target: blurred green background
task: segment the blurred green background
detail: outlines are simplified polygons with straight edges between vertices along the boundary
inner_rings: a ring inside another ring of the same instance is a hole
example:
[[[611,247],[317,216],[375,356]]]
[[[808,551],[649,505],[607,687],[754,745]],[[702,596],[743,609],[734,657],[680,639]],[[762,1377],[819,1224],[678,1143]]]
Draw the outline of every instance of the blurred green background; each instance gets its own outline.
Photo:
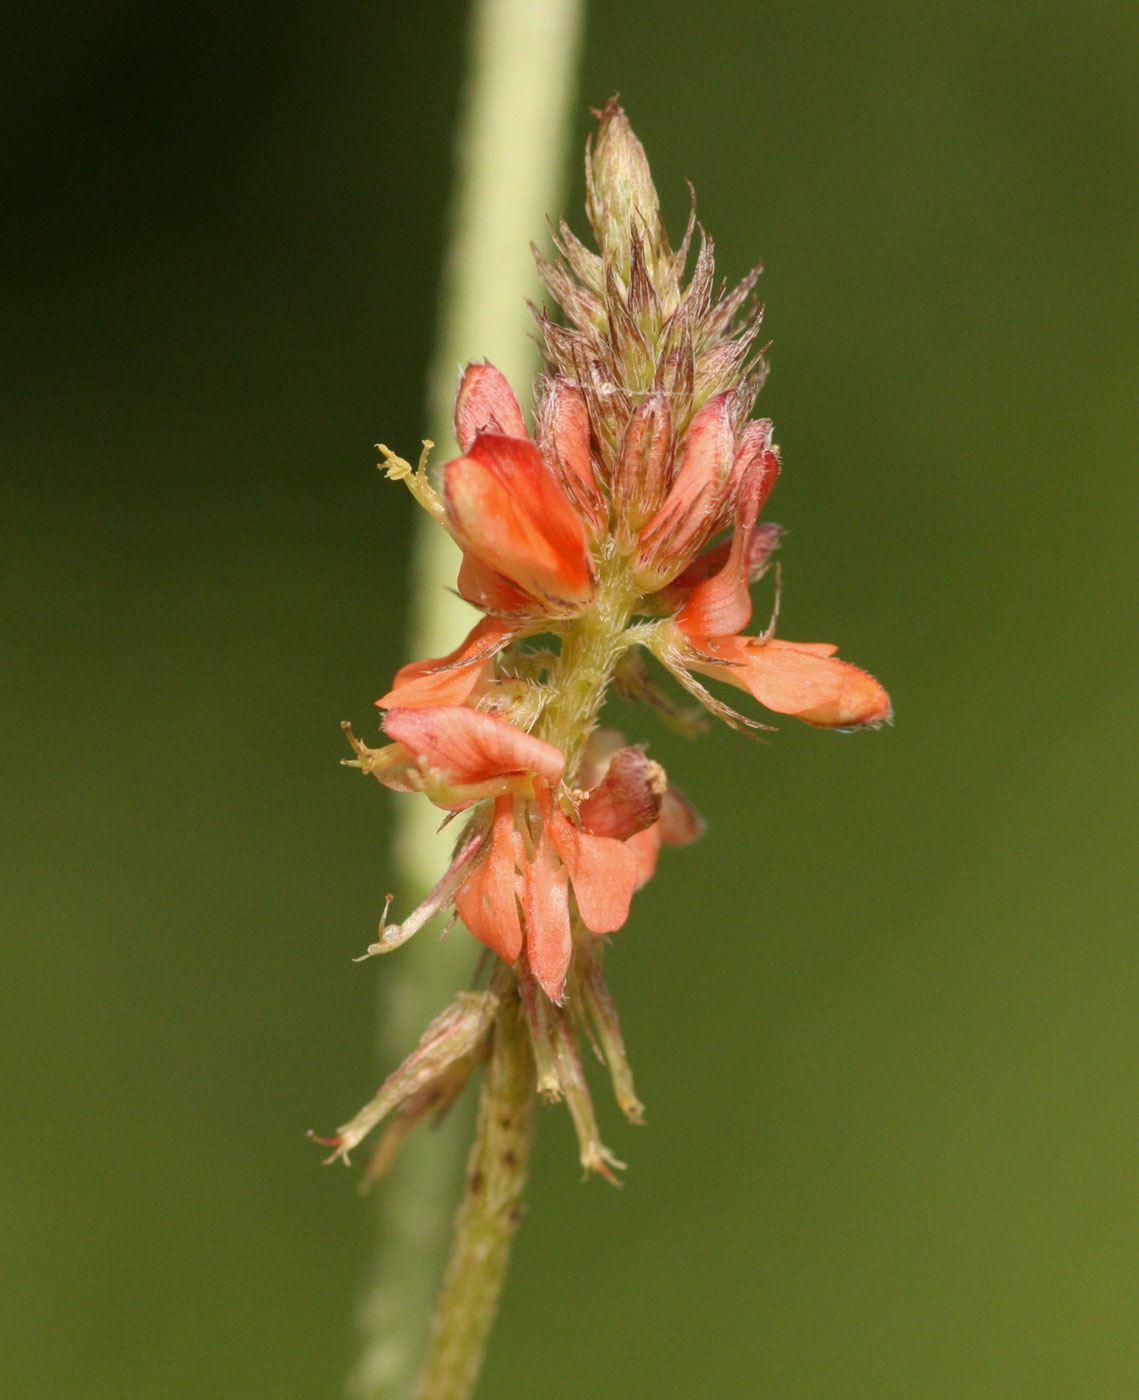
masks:
[[[637,729],[709,818],[706,841],[666,859],[607,962],[650,1120],[634,1132],[604,1100],[603,1129],[630,1169],[625,1191],[580,1182],[566,1114],[544,1113],[529,1210],[481,1394],[501,1400],[713,1396],[824,1400],[1116,1400],[1139,1393],[1139,953],[1136,949],[1134,663],[1125,635],[1135,596],[1137,38],[1135,7],[1116,3],[611,3],[589,15],[574,147],[591,128],[586,109],[618,89],[648,150],[673,224],[683,223],[689,178],[730,277],[762,255],[773,373],[759,406],[775,419],[787,469],[767,514],[785,525],[783,635],[834,642],[890,685],[899,717],[892,731],[839,737],[785,723],[763,748],[725,730],[687,746],[645,716]],[[58,2],[15,6],[4,19],[4,677],[3,1286],[0,1391],[19,1400],[338,1396],[352,1351],[351,1308],[365,1265],[365,1206],[301,1134],[342,1121],[375,1087],[375,992],[386,966],[353,967],[389,886],[386,797],[341,769],[343,717],[363,723],[401,658],[410,503],[374,471],[376,438],[410,450],[419,437],[465,35],[465,5],[155,6]],[[570,218],[582,228],[576,159]]]

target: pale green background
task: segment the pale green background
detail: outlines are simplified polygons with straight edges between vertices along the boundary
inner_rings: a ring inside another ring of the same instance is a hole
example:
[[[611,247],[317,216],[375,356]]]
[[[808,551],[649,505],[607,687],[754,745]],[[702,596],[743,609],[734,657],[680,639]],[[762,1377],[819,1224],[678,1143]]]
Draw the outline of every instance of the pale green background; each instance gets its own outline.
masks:
[[[649,149],[671,219],[683,219],[689,177],[732,277],[762,255],[774,375],[764,395],[787,465],[768,514],[785,525],[783,633],[834,642],[891,686],[897,727],[847,738],[785,724],[765,748],[724,731],[693,747],[632,721],[710,820],[705,842],[667,858],[609,959],[650,1123],[636,1133],[604,1102],[605,1134],[631,1166],[625,1191],[580,1182],[564,1113],[544,1114],[530,1206],[482,1394],[489,1399],[1120,1400],[1139,1393],[1139,964],[1134,855],[1137,29],[1134,6],[1113,3],[621,3],[597,5],[586,44],[575,144],[588,132],[587,109],[618,89]],[[3,559],[5,801],[3,1289],[0,1392],[17,1400],[308,1400],[337,1396],[351,1350],[350,1307],[364,1263],[364,1214],[347,1172],[321,1171],[303,1129],[328,1129],[373,1090],[376,966],[354,967],[387,886],[387,800],[339,768],[342,717],[362,722],[400,659],[409,504],[373,470],[375,439],[410,447],[418,438],[464,32],[464,5],[84,5],[23,4],[5,20],[5,334]]]

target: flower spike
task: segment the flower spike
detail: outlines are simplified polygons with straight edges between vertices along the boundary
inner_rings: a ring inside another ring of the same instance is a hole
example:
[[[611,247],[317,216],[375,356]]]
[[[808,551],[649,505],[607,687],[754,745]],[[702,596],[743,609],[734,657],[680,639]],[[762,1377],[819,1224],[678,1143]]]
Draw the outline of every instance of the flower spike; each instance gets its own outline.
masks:
[[[568,1105],[585,1169],[613,1179],[619,1164],[602,1142],[578,1047],[585,1035],[608,1066],[618,1105],[634,1123],[642,1118],[617,1014],[601,970],[605,945],[628,921],[633,896],[654,874],[663,848],[686,846],[703,834],[702,820],[649,751],[598,722],[609,686],[693,736],[709,713],[740,729],[770,728],[727,704],[711,687],[729,685],[773,712],[831,730],[875,727],[891,717],[890,697],[870,674],[837,657],[831,644],[790,642],[776,635],[780,574],[772,623],[755,633],[751,588],[767,571],[784,532],[760,517],[781,471],[770,420],[750,418],[766,372],[753,270],[735,289],[717,285],[713,242],[692,219],[677,250],[670,244],[646,155],[615,98],[597,113],[598,131],[586,154],[587,214],[597,248],[588,247],[561,221],[553,228],[554,258],[537,257],[539,275],[559,308],[534,308],[546,363],[526,412],[501,371],[484,360],[461,372],[453,410],[458,453],[429,481],[425,450],[416,469],[382,446],[387,476],[402,481],[463,551],[456,590],[479,614],[448,655],[405,664],[378,702],[385,742],[370,748],[346,727],[355,766],[395,793],[421,793],[457,824],[453,856],[432,892],[401,923],[387,924],[390,896],[366,958],[395,949],[437,916],[457,917],[491,957],[488,989],[459,995],[369,1105],[330,1140],[341,1158],[383,1117],[394,1115],[374,1162],[378,1174],[413,1126],[453,1100],[477,1064],[485,1064],[484,1106],[511,1083],[516,1096],[511,1114],[492,1113],[482,1127],[490,1159],[505,1170],[504,1134],[518,1133],[535,1095]],[[697,711],[678,702],[669,674],[700,703]],[[473,1170],[467,1199],[489,1188]]]

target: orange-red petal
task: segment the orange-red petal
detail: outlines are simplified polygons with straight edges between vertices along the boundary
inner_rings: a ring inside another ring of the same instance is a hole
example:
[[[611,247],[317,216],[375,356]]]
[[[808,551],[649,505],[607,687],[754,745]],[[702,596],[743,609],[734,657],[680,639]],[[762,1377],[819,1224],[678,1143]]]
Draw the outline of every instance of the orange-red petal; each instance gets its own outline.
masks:
[[[642,831],[636,833],[625,841],[626,848],[633,853],[636,864],[636,889],[642,888],[655,873],[662,840],[658,822]]]
[[[676,622],[690,638],[709,636],[722,637],[738,632],[751,620],[752,604],[749,589],[750,578],[749,557],[754,524],[765,493],[765,481],[762,475],[754,475],[742,483],[736,509],[734,529],[727,559],[717,573],[696,585],[676,617]]]
[[[627,922],[631,898],[638,885],[638,861],[633,851],[629,850],[623,841],[608,837],[592,835],[577,828],[557,810],[551,813],[547,826],[551,839],[569,874],[582,922],[592,932],[598,934],[614,932]]]
[[[574,606],[589,600],[593,591],[592,563],[582,523],[533,444],[516,438],[485,433],[477,438],[466,454],[444,467],[444,491],[448,519],[459,542],[483,563],[536,599]]]
[[[731,539],[706,549],[685,570],[657,595],[662,609],[674,611],[682,605],[695,587],[720,572],[728,560],[733,543]],[[747,548],[746,560],[749,582],[754,583],[767,571],[772,553],[777,548],[784,532],[783,527],[773,523],[754,525]]]
[[[696,840],[703,832],[703,823],[689,801],[676,789],[670,786],[664,794],[659,819],[650,826],[625,839],[624,846],[633,853],[636,863],[636,889],[641,888],[655,873],[661,845],[682,846]]]
[[[709,400],[694,417],[688,429],[679,469],[660,508],[646,526],[642,535],[639,557],[642,561],[662,561],[696,548],[709,532],[719,512],[732,461],[734,445],[730,416],[730,392],[724,392]]]
[[[507,616],[532,613],[534,609],[533,600],[507,579],[488,566],[469,550],[464,550],[456,585],[457,590],[464,599],[486,612]]]

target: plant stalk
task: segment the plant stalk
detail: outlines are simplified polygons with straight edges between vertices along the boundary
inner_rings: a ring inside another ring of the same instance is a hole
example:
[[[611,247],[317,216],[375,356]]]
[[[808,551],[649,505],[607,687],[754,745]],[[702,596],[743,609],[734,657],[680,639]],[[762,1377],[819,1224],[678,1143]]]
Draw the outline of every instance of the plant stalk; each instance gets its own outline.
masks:
[[[536,1095],[534,1062],[515,986],[511,987],[496,1023],[482,1081],[475,1140],[467,1166],[465,1193],[456,1223],[455,1241],[435,1322],[428,1359],[414,1400],[467,1400],[474,1390],[505,1277],[513,1236],[521,1220],[520,1204],[533,1138]]]

